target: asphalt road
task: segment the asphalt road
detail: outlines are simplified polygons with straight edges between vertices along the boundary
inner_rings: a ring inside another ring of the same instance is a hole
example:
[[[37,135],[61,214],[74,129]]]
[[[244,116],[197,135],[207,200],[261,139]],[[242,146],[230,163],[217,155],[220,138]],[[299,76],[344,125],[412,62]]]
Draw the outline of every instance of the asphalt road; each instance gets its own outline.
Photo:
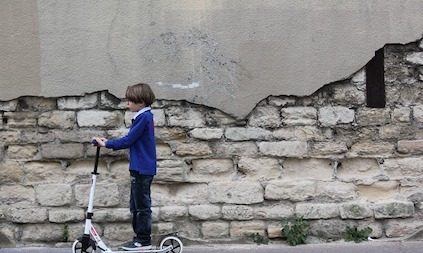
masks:
[[[184,247],[183,252],[186,253],[242,253],[246,252],[257,253],[335,253],[417,253],[423,253],[423,241],[369,241],[371,242],[353,243],[346,243],[342,242],[322,244],[318,244],[300,245],[295,247],[283,245],[255,245],[251,244],[245,245],[226,245],[222,244],[216,245],[210,245],[192,246]],[[24,247],[22,248],[4,248],[0,249],[0,253],[71,253],[71,248],[57,248],[35,247]]]

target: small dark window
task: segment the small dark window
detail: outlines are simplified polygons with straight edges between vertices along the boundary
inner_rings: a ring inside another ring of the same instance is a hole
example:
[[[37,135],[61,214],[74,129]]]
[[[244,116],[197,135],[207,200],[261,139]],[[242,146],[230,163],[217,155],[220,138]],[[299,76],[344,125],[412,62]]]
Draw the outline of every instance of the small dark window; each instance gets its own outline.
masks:
[[[386,103],[385,92],[384,67],[384,47],[375,52],[375,56],[368,62],[365,68],[366,72],[366,92],[367,106],[373,108],[384,108]]]

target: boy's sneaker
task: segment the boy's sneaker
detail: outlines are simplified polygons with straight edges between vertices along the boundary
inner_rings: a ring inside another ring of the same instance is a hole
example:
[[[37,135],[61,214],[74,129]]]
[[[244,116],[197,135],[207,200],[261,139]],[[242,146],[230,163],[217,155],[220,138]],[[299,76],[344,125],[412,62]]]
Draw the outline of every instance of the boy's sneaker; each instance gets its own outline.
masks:
[[[134,241],[130,241],[122,245],[120,248],[127,251],[135,251],[148,250],[152,249],[152,245],[143,245],[139,242]]]

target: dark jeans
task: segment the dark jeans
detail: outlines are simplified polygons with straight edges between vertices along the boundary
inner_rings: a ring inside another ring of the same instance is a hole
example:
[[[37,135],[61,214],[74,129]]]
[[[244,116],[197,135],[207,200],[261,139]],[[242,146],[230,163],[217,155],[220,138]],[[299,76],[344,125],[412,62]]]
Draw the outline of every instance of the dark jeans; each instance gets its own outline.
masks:
[[[134,239],[144,245],[151,245],[151,230],[152,222],[151,199],[151,185],[153,180],[153,176],[140,175],[139,173],[134,171],[130,171],[131,181],[130,206],[130,210],[132,214],[132,223],[133,229],[136,235]]]

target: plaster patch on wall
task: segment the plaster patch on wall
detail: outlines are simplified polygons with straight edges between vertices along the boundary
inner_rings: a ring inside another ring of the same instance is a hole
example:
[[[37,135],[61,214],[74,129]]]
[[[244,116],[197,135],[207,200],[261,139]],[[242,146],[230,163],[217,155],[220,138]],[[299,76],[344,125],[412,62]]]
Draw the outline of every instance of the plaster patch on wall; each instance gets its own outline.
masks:
[[[169,86],[176,89],[192,89],[200,87],[200,84],[198,82],[194,82],[189,84],[169,84],[161,82],[156,82],[156,85],[163,86]]]

